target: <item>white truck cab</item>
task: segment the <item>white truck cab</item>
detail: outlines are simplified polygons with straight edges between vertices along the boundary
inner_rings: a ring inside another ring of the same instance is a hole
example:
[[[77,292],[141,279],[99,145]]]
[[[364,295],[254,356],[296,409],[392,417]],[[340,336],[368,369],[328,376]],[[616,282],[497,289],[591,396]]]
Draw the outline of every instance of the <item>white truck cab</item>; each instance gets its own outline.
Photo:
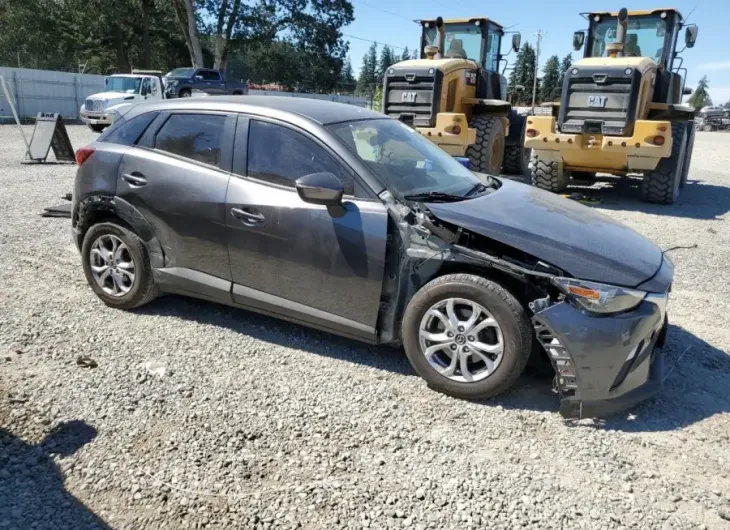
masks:
[[[140,103],[146,101],[165,99],[164,88],[162,81],[162,72],[133,70],[131,74],[115,74],[105,78],[105,91],[90,95],[80,109],[80,119],[96,132],[100,132],[112,123],[115,109],[120,106]]]

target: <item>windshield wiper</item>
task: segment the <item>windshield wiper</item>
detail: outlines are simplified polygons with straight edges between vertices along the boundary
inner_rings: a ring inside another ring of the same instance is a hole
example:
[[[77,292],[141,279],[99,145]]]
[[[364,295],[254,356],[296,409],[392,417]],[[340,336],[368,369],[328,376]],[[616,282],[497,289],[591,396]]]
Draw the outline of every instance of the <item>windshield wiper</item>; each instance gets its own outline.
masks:
[[[407,200],[414,201],[439,202],[452,202],[464,200],[465,196],[435,191],[417,194],[405,195],[402,197]]]
[[[481,182],[476,183],[471,189],[467,191],[464,195],[465,198],[485,191],[490,188],[488,186]]]

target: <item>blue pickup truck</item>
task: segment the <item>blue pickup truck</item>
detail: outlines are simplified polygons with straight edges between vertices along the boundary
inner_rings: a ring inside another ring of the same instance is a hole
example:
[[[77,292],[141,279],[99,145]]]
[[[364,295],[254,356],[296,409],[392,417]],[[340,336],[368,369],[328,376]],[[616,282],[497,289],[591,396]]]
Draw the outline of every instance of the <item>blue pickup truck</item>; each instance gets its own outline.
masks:
[[[165,93],[168,98],[181,97],[190,97],[194,91],[201,91],[211,95],[244,95],[248,94],[248,85],[244,82],[236,82],[226,81],[220,71],[212,69],[200,68],[178,68],[169,72],[164,78],[165,88]]]

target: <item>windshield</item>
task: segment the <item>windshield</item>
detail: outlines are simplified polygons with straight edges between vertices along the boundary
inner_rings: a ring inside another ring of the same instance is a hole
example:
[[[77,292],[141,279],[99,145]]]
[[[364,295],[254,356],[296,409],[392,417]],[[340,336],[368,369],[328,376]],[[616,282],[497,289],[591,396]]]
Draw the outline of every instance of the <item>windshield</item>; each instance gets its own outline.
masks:
[[[142,78],[134,77],[108,77],[105,82],[107,91],[127,93],[138,93],[141,84]]]
[[[372,172],[385,187],[400,198],[428,194],[444,194],[455,195],[454,199],[471,198],[483,193],[488,189],[479,178],[444,151],[412,129],[398,121],[391,119],[382,119],[334,124],[328,127]],[[487,180],[487,185],[493,187],[499,186],[497,180]]]
[[[482,31],[480,27],[472,24],[446,24],[443,26],[445,33],[445,45],[444,58],[458,58],[469,59],[479,62],[481,56],[482,36]],[[425,39],[425,45],[438,46],[438,31],[433,27],[426,30]]]
[[[165,77],[175,77],[188,78],[192,77],[195,70],[192,68],[177,68],[167,73]]]
[[[657,15],[628,17],[628,26],[624,50],[624,57],[647,57],[661,64],[667,30],[666,20]],[[617,32],[617,17],[603,17],[598,23],[593,22],[591,38],[592,43],[589,52],[589,57],[607,57],[606,45],[615,41]]]

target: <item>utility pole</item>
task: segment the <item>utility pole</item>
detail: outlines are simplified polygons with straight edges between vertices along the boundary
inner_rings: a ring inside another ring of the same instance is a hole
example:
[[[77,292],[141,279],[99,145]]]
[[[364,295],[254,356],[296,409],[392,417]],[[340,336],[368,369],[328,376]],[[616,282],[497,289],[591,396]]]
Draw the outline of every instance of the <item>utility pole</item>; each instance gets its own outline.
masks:
[[[534,115],[535,110],[536,90],[537,86],[538,72],[540,49],[541,42],[543,35],[541,29],[535,34],[537,37],[537,41],[535,62],[534,77],[533,85],[532,102],[532,111]]]

